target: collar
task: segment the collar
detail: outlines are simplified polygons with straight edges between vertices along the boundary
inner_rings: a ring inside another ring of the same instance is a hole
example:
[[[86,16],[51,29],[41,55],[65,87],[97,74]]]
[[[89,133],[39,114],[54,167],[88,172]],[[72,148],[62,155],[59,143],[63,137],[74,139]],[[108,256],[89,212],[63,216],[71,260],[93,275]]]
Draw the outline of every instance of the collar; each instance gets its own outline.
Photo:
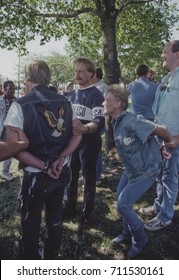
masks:
[[[113,117],[111,122],[113,126],[114,126],[117,120],[121,120],[127,113],[127,111],[123,110],[117,117],[115,120]]]

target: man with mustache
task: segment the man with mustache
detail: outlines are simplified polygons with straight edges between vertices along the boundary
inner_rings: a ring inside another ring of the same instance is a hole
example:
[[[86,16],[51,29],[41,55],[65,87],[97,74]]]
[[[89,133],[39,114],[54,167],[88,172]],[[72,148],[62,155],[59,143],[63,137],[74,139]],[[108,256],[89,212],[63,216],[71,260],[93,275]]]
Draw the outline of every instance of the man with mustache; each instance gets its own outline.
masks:
[[[100,131],[104,126],[105,120],[103,114],[103,108],[102,104],[104,100],[103,94],[94,85],[94,77],[96,68],[93,62],[87,58],[79,57],[74,62],[74,67],[75,79],[78,85],[78,88],[73,90],[70,95],[69,100],[72,102],[77,118],[74,123],[73,131],[74,135],[82,134],[82,139],[80,144],[73,154],[71,162],[72,179],[69,188],[69,204],[66,210],[66,217],[70,217],[76,214],[78,183],[80,169],[82,169],[82,173],[84,180],[84,195],[82,215],[79,225],[79,230],[83,229],[91,224],[91,214],[93,209],[96,189],[96,164],[99,152],[100,152],[102,143]]]

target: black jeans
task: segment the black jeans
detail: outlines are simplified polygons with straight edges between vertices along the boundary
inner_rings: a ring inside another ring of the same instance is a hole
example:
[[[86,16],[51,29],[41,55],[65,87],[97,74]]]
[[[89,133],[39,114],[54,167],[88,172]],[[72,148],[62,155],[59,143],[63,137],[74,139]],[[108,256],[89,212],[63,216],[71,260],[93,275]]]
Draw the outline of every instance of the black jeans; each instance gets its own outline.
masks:
[[[37,173],[29,172],[25,171],[23,179],[22,186],[19,198],[21,205],[21,215],[22,237],[20,243],[20,259],[40,259],[39,252],[39,238],[41,222],[41,217],[43,208],[45,205],[45,210],[46,232],[44,246],[44,259],[55,259],[57,258],[61,243],[62,231],[62,201],[64,192],[64,188],[66,185],[68,174],[68,170],[69,169],[65,168],[59,179],[55,180],[51,178],[46,174],[41,172]]]
[[[84,180],[84,187],[83,210],[83,216],[89,217],[93,209],[95,197],[96,189],[96,164],[99,152],[100,152],[102,143],[101,137],[100,135],[94,138],[88,136],[83,139],[77,149],[73,153],[70,168],[71,166],[72,178],[71,183],[69,187],[68,193],[69,203],[68,209],[73,211],[76,207],[77,202],[78,186],[79,174],[81,168]]]

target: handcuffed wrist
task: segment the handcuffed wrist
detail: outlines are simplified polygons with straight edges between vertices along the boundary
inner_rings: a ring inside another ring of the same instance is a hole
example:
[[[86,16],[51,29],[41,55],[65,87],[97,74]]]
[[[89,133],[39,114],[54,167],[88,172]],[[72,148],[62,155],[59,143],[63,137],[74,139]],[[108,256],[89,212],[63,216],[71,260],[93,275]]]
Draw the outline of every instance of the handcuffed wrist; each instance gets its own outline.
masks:
[[[159,148],[160,148],[161,152],[164,148],[165,150],[165,146],[166,147],[164,142],[162,142],[162,143]]]
[[[63,158],[65,161],[66,156],[62,155],[60,155],[56,157],[58,158],[56,159]]]
[[[45,161],[45,166],[44,167],[41,171],[45,173],[48,173],[48,170],[50,166],[50,162],[48,160],[46,163]]]

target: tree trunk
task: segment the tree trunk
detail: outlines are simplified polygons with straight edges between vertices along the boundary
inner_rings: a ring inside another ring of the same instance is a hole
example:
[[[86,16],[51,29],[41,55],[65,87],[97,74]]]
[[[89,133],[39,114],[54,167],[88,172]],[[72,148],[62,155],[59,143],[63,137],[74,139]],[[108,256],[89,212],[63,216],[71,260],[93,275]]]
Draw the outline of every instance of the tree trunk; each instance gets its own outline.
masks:
[[[116,28],[115,30],[116,22],[116,15],[115,13],[111,11],[112,12],[105,12],[101,18],[102,31],[103,35],[103,45],[104,57],[104,61],[105,79],[108,85],[116,83],[119,83],[120,71],[120,67],[117,56],[116,37]]]
[[[104,59],[105,81],[106,81],[108,85],[116,83],[119,83],[120,71],[120,66],[117,58],[116,37],[116,28],[115,30],[116,22],[116,15],[115,13],[111,11],[112,12],[105,12],[101,18],[101,22],[103,35],[103,43]],[[105,142],[106,150],[109,151],[114,147],[115,147],[115,143],[113,135],[113,129],[111,123],[111,117],[107,116],[105,120]]]

